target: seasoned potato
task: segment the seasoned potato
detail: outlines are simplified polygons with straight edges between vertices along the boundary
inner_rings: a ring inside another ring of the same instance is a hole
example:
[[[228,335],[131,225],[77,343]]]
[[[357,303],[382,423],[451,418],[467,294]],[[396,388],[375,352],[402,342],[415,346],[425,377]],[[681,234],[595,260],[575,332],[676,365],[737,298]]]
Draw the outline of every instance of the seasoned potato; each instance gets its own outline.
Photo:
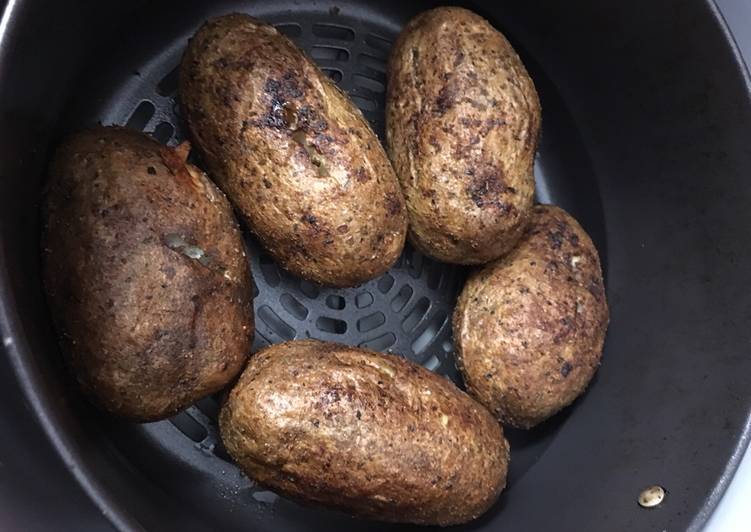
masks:
[[[141,134],[118,128],[99,128],[71,136],[58,150],[52,163],[45,201],[43,248],[44,279],[52,314],[66,359],[85,392],[101,407],[114,414],[139,421],[156,420],[173,414],[200,398],[220,389],[239,373],[249,353],[253,331],[251,280],[241,236],[228,201],[203,173],[186,162],[187,144],[174,151]]]
[[[244,15],[228,15],[206,23],[191,40],[183,59],[180,77],[182,107],[194,141],[202,153],[210,173],[246,219],[251,230],[279,264],[296,275],[318,283],[340,287],[356,285],[384,273],[400,255],[406,235],[406,212],[399,184],[380,143],[358,109],[292,42],[271,26]]]
[[[314,340],[303,340],[274,345],[254,355],[221,411],[219,423],[222,438],[227,450],[251,478],[290,498],[336,508],[358,516],[386,521],[446,525],[465,522],[480,515],[492,505],[505,485],[509,449],[500,427],[489,412],[446,379],[400,357]]]
[[[584,391],[599,365],[609,317],[598,254],[590,238],[571,216],[555,206],[535,206],[532,212],[530,225],[515,250],[505,257],[486,266],[470,276],[459,298],[453,318],[453,329],[458,365],[470,393],[499,417],[502,422],[521,428],[529,428],[546,419],[570,403]]]
[[[441,7],[422,13],[405,27],[393,48],[389,64],[386,125],[388,151],[405,195],[410,225],[410,239],[420,250],[440,261],[463,264],[481,264],[497,258],[511,249],[523,231],[533,202],[534,188],[533,165],[541,122],[540,104],[533,83],[519,58],[506,39],[485,20],[472,12],[457,7]]]

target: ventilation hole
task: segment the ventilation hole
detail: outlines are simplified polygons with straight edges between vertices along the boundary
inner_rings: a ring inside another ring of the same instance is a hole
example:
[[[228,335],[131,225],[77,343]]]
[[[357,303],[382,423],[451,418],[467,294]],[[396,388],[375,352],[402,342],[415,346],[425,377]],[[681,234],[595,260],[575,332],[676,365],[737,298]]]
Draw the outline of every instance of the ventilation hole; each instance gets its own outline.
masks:
[[[408,259],[407,262],[408,272],[410,276],[416,279],[419,278],[422,272],[423,260],[423,255],[419,252],[415,250]]]
[[[177,91],[179,78],[179,66],[177,66],[172,70],[157,84],[156,91],[159,95],[166,97],[170,96]]]
[[[155,113],[155,105],[151,102],[144,99],[136,108],[126,123],[126,127],[134,130],[143,131],[146,126]]]
[[[414,341],[411,346],[412,352],[416,354],[422,353],[435,339],[447,321],[447,314],[443,310],[439,310],[432,316],[423,331]]]
[[[421,297],[416,303],[402,322],[402,329],[406,332],[411,332],[423,318],[430,308],[430,301],[425,297]]]
[[[185,412],[181,412],[170,419],[170,422],[185,435],[195,442],[198,443],[204,440],[208,434],[207,430],[192,417]]]
[[[271,340],[264,335],[260,332],[259,327],[255,327],[255,335],[254,339],[253,352],[257,351],[272,344]]]
[[[394,334],[388,331],[387,333],[363,342],[358,346],[380,351],[388,349],[396,343],[396,338]]]
[[[307,318],[309,311],[299,300],[292,295],[287,293],[285,293],[280,296],[280,302],[283,308],[294,317],[301,321]]]
[[[433,290],[437,289],[440,283],[442,275],[443,268],[438,264],[431,262],[426,261],[427,271],[428,269],[427,284],[428,288]]]
[[[270,287],[275,287],[279,285],[281,281],[281,278],[279,270],[275,263],[268,257],[263,254],[259,259],[260,270],[265,281]]]
[[[322,68],[321,70],[333,81],[338,84],[343,78],[343,74],[341,70],[328,68]]]
[[[311,299],[316,299],[320,292],[319,288],[314,284],[310,282],[305,280],[300,280],[300,289],[303,294],[307,297]]]
[[[313,34],[318,37],[331,39],[352,41],[355,37],[355,32],[351,29],[347,27],[331,24],[317,23],[313,25],[312,30]]]
[[[364,39],[365,43],[370,47],[385,53],[389,53],[392,45],[392,42],[388,39],[372,34],[367,34]]]
[[[382,73],[386,71],[386,59],[381,57],[377,57],[373,55],[367,54],[360,54],[358,59],[360,64],[372,69],[378,72]]]
[[[258,318],[262,320],[267,325],[270,330],[271,335],[270,338],[273,342],[276,340],[275,336],[284,341],[294,339],[295,335],[294,329],[285,322],[268,306],[264,305],[258,309],[257,314]]]
[[[370,111],[371,112],[376,110],[377,106],[376,102],[370,99],[355,95],[350,95],[351,100],[363,111],[366,112]]]
[[[386,322],[386,316],[381,312],[376,312],[365,317],[361,318],[357,321],[357,328],[359,332],[368,332],[382,325]]]
[[[372,304],[374,300],[373,296],[367,292],[363,292],[356,295],[355,302],[357,308],[361,309],[366,308]]]
[[[174,117],[179,118],[181,115],[180,106],[176,100],[172,102],[170,107],[172,111],[172,113],[176,116]],[[180,121],[176,121],[177,124]]]
[[[447,353],[451,353],[453,349],[453,345],[452,344],[449,340],[446,340],[442,342],[441,346],[444,352]]]
[[[435,371],[440,365],[441,362],[437,356],[433,355],[428,360],[423,363],[423,366],[427,369],[431,371]]]
[[[201,413],[203,413],[208,419],[216,420],[219,412],[219,405],[217,401],[212,397],[207,397],[198,401],[195,405]]]
[[[354,83],[361,88],[367,89],[377,94],[384,93],[385,91],[385,84],[378,80],[374,79],[358,74],[354,74],[353,77]]]
[[[316,327],[321,331],[336,334],[344,334],[347,329],[347,325],[345,321],[323,316],[317,319],[316,323]]]
[[[170,123],[166,122],[162,122],[157,125],[152,134],[153,137],[162,144],[166,144],[171,138],[174,132],[174,128]]]
[[[442,272],[438,289],[442,291],[442,292],[455,290],[458,283],[461,279],[461,275],[460,275],[452,268],[441,268]]]
[[[403,265],[407,268],[411,260],[411,258],[414,252],[415,252],[411,245],[406,245],[401,256],[402,259],[403,257]]]
[[[215,456],[220,459],[226,462],[233,462],[233,460],[228,453],[224,447],[220,440],[216,446],[213,451]]]
[[[298,281],[299,278],[296,277],[286,270],[282,268],[278,268],[279,275],[283,282],[285,281],[289,283],[293,283]]]
[[[356,68],[358,73],[364,77],[369,78],[382,83],[385,85],[386,81],[386,75],[384,71],[377,70],[366,66],[359,63]]]
[[[394,277],[387,273],[382,276],[379,280],[377,286],[381,293],[385,294],[391,289],[394,284]]]
[[[351,55],[348,50],[340,47],[319,45],[321,46],[313,46],[310,51],[311,57],[317,60],[332,61],[347,61]]]
[[[357,86],[352,90],[351,95],[358,96],[363,99],[371,100],[375,103],[382,98],[382,93],[377,93],[367,88]]]
[[[393,299],[391,303],[391,307],[394,312],[401,312],[409,301],[413,295],[413,291],[412,287],[408,285],[404,285]]]
[[[330,308],[334,310],[341,310],[345,308],[346,302],[344,297],[337,295],[332,294],[326,297],[326,305]]]
[[[278,31],[288,37],[293,38],[299,37],[302,33],[302,29],[300,25],[295,23],[282,23],[280,24],[276,24],[275,27]]]

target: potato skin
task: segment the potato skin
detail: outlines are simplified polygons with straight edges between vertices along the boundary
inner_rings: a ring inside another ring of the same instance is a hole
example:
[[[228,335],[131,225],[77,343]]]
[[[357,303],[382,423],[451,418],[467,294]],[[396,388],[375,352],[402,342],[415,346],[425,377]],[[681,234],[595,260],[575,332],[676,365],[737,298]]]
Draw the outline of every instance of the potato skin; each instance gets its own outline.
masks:
[[[485,512],[495,501],[505,485],[509,450],[501,428],[489,412],[448,380],[402,358],[317,340],[303,340],[274,345],[254,355],[219,415],[220,434],[228,451],[250,477],[278,492],[295,499],[336,508],[358,516],[385,521],[445,525],[466,522]]]
[[[401,190],[384,150],[359,110],[293,43],[274,28],[248,16],[235,14],[208,21],[191,40],[183,59],[180,77],[182,108],[191,133],[208,166],[209,172],[246,219],[250,228],[279,264],[297,276],[322,284],[341,287],[358,285],[385,272],[400,255],[405,242],[407,218]]]
[[[600,363],[609,316],[598,254],[590,238],[576,221],[559,207],[539,205],[533,208],[530,225],[513,252],[471,274],[459,298],[453,318],[453,331],[458,365],[470,394],[496,414],[502,422],[520,428],[531,428],[569,404],[584,391]]]
[[[420,250],[440,261],[463,264],[482,264],[499,257],[510,250],[523,232],[533,202],[534,190],[533,164],[541,123],[540,103],[533,83],[519,58],[503,35],[481,17],[463,8],[441,7],[422,13],[409,22],[396,41],[389,62],[386,117],[386,136],[389,155],[404,192],[410,221],[409,238]]]
[[[150,421],[170,416],[200,398],[220,389],[239,373],[249,353],[254,330],[250,274],[241,235],[228,201],[203,173],[184,162],[188,152],[170,149],[142,134],[115,127],[97,128],[71,136],[59,147],[51,165],[44,210],[43,259],[44,279],[50,307],[65,358],[87,395],[102,408],[114,414],[137,421]]]

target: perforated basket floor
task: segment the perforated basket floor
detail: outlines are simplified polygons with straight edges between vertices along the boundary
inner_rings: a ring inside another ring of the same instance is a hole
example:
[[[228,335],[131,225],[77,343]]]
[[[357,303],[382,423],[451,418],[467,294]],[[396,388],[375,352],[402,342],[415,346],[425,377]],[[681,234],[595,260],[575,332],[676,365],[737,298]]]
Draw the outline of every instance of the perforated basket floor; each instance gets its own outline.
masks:
[[[129,33],[108,63],[94,65],[65,123],[72,130],[98,123],[122,125],[150,133],[159,141],[174,145],[186,138],[177,100],[178,65],[188,39],[207,18],[231,12],[245,12],[273,24],[306,51],[328,75],[348,93],[382,139],[387,55],[399,29],[419,7],[389,8],[352,2],[328,5],[279,1],[273,2],[189,3],[179,15],[164,8],[144,14],[136,33]],[[255,285],[256,336],[253,349],[281,341],[311,337],[398,353],[461,384],[453,361],[450,325],[452,309],[467,273],[465,268],[436,263],[408,246],[389,273],[352,290],[323,288],[297,279],[275,265],[250,236],[246,238]],[[146,472],[152,482],[191,506],[191,511],[215,524],[283,530],[350,523],[339,514],[301,507],[253,484],[231,462],[221,446],[215,426],[220,397],[208,397],[168,421],[138,426],[121,424],[115,428],[118,449],[135,468]],[[567,132],[559,137],[553,150],[543,136],[536,168],[538,200],[558,203],[573,213],[589,228],[603,227],[587,210],[577,210],[577,205],[600,204],[591,197],[597,186],[575,136],[569,133],[576,130],[555,91],[540,73],[533,72],[543,103],[547,130]],[[509,480],[511,484],[538,459],[565,416],[560,416],[532,432],[506,431],[514,449]],[[595,242],[601,245],[601,235],[594,233]]]

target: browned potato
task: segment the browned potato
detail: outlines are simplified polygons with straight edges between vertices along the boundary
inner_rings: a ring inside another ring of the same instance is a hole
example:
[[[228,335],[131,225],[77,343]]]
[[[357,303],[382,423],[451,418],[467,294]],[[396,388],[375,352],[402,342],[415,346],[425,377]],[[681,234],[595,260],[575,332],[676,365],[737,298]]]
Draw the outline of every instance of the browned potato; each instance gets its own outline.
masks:
[[[191,40],[183,59],[180,78],[182,107],[194,141],[203,154],[210,173],[246,219],[251,230],[279,264],[296,275],[318,283],[340,287],[357,285],[384,273],[400,255],[405,241],[407,220],[402,193],[382,146],[356,106],[288,39],[271,26],[244,15],[224,16],[206,23]]]
[[[561,209],[553,206],[535,206],[532,212],[531,223],[516,249],[505,257],[484,267],[470,276],[459,298],[453,319],[453,329],[458,365],[470,393],[499,417],[502,422],[521,428],[529,428],[546,419],[570,403],[584,391],[599,365],[609,317],[598,254],[590,238],[576,221]]]
[[[254,355],[221,411],[219,422],[222,439],[229,453],[252,479],[291,498],[335,508],[362,517],[385,521],[445,525],[467,522],[483,513],[494,503],[505,484],[508,461],[508,445],[499,426],[490,413],[446,379],[400,357],[314,340],[303,340],[274,345]]]
[[[71,136],[58,150],[52,163],[45,201],[45,229],[43,237],[44,280],[53,317],[66,359],[85,392],[104,410],[140,422],[168,417],[200,398],[220,389],[239,373],[249,353],[254,330],[251,295],[251,281],[241,236],[228,201],[200,170],[186,163],[188,145],[172,150],[144,135],[115,127],[98,128]]]
[[[441,7],[420,14],[405,27],[392,50],[389,66],[386,122],[386,135],[389,154],[405,195],[410,225],[410,239],[420,250],[440,261],[463,264],[482,264],[499,257],[511,249],[522,233],[533,203],[534,187],[533,165],[541,122],[540,103],[533,83],[519,58],[503,35],[481,17],[463,8]]]

